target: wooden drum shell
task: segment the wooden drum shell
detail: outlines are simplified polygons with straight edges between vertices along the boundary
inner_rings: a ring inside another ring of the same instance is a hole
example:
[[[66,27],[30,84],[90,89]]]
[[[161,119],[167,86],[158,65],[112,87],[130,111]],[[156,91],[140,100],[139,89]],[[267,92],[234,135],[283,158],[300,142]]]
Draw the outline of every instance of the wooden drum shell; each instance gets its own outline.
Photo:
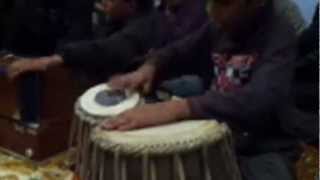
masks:
[[[226,138],[219,141],[216,144],[196,150],[179,154],[175,154],[166,156],[150,156],[146,155],[144,156],[124,155],[107,152],[101,149],[97,145],[93,145],[90,166],[89,170],[90,170],[88,179],[105,180],[105,179],[112,180],[200,180],[241,180],[241,175],[237,163],[231,142],[229,137]]]

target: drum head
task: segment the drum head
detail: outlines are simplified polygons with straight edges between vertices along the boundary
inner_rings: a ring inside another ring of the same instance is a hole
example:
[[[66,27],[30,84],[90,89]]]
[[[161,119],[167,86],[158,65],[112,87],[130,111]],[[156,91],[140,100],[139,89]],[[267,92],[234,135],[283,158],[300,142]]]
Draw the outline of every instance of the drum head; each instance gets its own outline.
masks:
[[[97,127],[92,134],[92,140],[104,150],[114,152],[119,151],[124,154],[133,154],[140,155],[147,154],[160,155],[184,152],[189,151],[204,146],[208,146],[224,137],[228,131],[226,124],[220,124],[214,120],[202,121],[198,120],[196,121],[187,121],[178,123],[143,129],[123,132],[102,130],[101,127]]]
[[[140,96],[136,93],[131,93],[128,91],[115,91],[110,88],[107,84],[101,84],[87,90],[79,99],[79,105],[82,111],[89,115],[101,117],[111,117],[116,116],[125,111],[134,107],[139,104]]]

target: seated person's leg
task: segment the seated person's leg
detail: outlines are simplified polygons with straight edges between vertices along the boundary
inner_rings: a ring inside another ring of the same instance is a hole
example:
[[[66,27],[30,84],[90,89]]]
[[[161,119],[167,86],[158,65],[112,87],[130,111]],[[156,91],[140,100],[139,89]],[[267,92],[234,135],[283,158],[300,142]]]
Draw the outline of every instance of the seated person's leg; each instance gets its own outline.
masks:
[[[162,86],[163,88],[171,93],[176,96],[183,97],[197,96],[203,94],[204,92],[204,88],[202,80],[197,76],[193,76],[189,75],[191,76],[184,76],[180,78],[173,80],[164,82]]]
[[[274,153],[269,153],[251,157],[241,157],[240,160],[240,165],[244,180],[293,180],[295,179],[293,175],[293,167],[290,167],[290,162],[282,156],[280,154]]]
[[[39,126],[40,116],[40,109],[41,103],[40,105],[41,99],[40,100],[41,94],[41,83],[40,79],[39,74],[31,74],[23,77],[19,82],[19,89],[18,93],[19,99],[20,114],[23,122],[26,126],[32,128],[36,128]]]

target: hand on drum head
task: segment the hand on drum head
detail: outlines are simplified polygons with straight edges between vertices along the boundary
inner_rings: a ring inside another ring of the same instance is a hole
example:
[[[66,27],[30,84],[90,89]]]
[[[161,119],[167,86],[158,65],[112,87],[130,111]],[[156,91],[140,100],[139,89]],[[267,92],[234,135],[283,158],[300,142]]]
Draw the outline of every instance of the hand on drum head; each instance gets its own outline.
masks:
[[[140,92],[144,94],[148,94],[152,90],[152,86],[154,82],[155,67],[151,65],[144,65],[136,71],[127,74],[114,76],[109,82],[109,85],[114,89],[122,89],[120,90],[128,89],[132,91],[136,91]]]
[[[142,128],[175,122],[180,120],[185,119],[190,117],[190,112],[188,103],[184,100],[176,100],[172,101],[145,105],[127,111],[123,113],[111,121],[107,120],[102,124],[103,128],[109,130],[116,130],[123,131]]]

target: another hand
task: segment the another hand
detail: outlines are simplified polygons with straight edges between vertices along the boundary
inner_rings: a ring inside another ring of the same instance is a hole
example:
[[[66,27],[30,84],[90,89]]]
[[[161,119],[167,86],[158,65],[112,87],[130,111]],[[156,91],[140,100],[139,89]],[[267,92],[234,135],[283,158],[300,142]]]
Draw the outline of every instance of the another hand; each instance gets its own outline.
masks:
[[[144,94],[146,94],[150,92],[154,83],[155,71],[155,67],[151,65],[147,64],[148,65],[144,65],[136,71],[126,74],[113,77],[109,82],[110,85],[115,89],[127,89],[141,92]]]
[[[94,3],[96,4],[94,5],[96,10],[99,11],[108,15],[110,11],[110,8],[112,8],[112,3],[114,2],[108,1],[105,1],[101,2]]]
[[[99,12],[104,12],[105,10],[103,3],[99,2],[97,2],[94,4],[95,10],[101,11]]]
[[[170,123],[188,118],[190,116],[190,112],[188,103],[184,100],[176,100],[160,103],[145,105],[129,110],[120,115],[112,121],[108,120],[103,123],[103,128],[110,130],[117,130],[124,131],[134,129],[142,128],[150,126],[154,126],[164,124]]]
[[[12,54],[5,54],[7,55],[0,56],[0,66],[7,66],[13,62],[16,58],[16,56]]]
[[[42,71],[46,70],[47,66],[47,64],[45,61],[39,60],[31,60],[23,58],[16,61],[9,65],[8,70],[8,77],[11,79],[18,77],[18,76],[27,72]]]
[[[17,77],[22,74],[29,72],[37,72],[44,71],[50,66],[51,66],[63,63],[62,62],[62,58],[59,56],[52,56],[48,57],[45,57],[33,59],[22,58],[15,61],[8,66],[8,77],[11,79],[13,79]]]

